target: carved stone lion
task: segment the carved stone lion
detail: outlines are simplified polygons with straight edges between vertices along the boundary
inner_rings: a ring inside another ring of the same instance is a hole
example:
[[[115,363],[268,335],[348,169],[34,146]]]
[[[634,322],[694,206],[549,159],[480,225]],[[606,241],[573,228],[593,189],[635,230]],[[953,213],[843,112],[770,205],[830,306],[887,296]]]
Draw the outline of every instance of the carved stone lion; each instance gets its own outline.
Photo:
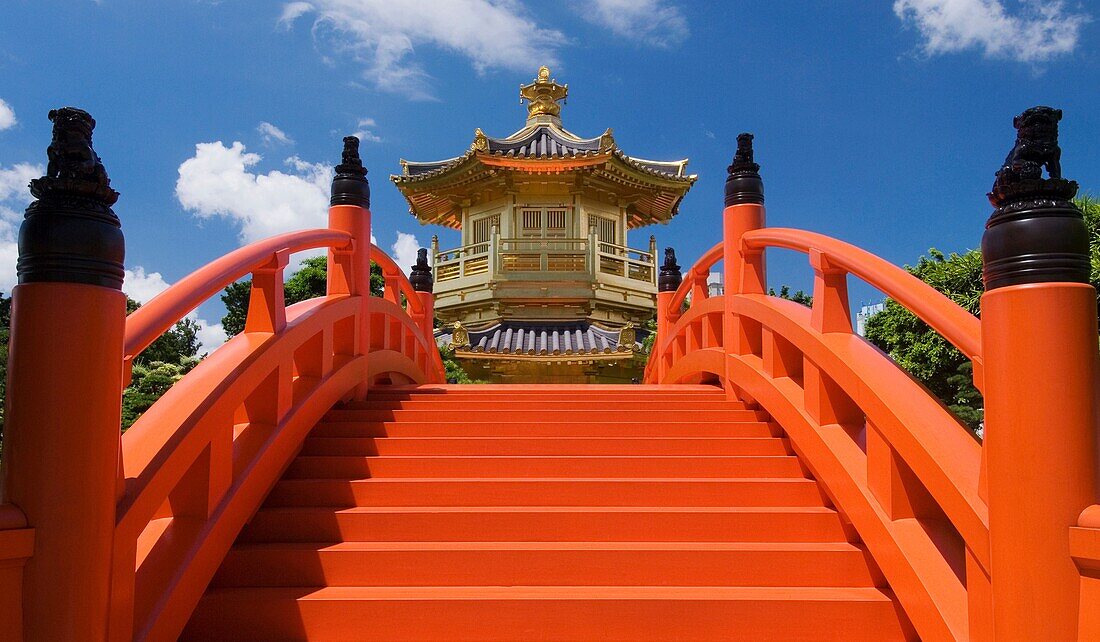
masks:
[[[666,247],[664,251],[664,262],[662,267],[669,269],[678,269],[674,247]]]
[[[1050,179],[1061,179],[1060,150],[1058,143],[1058,123],[1062,117],[1062,111],[1047,106],[1038,106],[1026,110],[1012,120],[1017,132],[1017,136],[1015,144],[997,173],[994,189],[1024,180],[1042,178],[1042,169],[1045,165]]]
[[[119,194],[110,188],[110,181],[100,158],[92,147],[92,133],[96,123],[89,113],[77,108],[66,107],[49,111],[48,116],[53,123],[53,137],[47,149],[48,162],[46,176],[31,181],[31,192],[35,197],[42,198],[49,194],[63,194],[97,200],[108,206],[116,202]]]

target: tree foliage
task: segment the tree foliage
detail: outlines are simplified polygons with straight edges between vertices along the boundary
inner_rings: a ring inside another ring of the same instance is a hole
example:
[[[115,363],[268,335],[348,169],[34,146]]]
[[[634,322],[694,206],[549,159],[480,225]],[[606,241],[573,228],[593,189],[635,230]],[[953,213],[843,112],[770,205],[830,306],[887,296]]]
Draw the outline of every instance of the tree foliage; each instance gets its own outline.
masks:
[[[309,258],[303,261],[300,268],[286,279],[284,286],[284,304],[288,305],[325,295],[327,288],[327,257],[321,256]],[[230,338],[243,331],[246,318],[251,284],[249,280],[244,280],[232,284],[225,289],[221,298],[228,310],[221,324]],[[446,373],[446,380],[461,383],[475,383],[454,358],[453,348],[443,347],[440,351]],[[371,296],[382,296],[385,284],[385,280],[380,266],[372,260],[371,265],[370,292]],[[438,328],[439,323],[437,318],[434,324]]]
[[[977,430],[983,419],[983,401],[973,382],[972,364],[941,336],[895,301],[887,299],[884,311],[871,317],[866,326],[867,338],[890,356],[941,400],[968,426]],[[907,270],[936,289],[973,314],[980,315],[980,298],[983,292],[981,255],[979,250],[947,255],[933,248],[913,266],[906,266]],[[1100,203],[1087,195],[1076,200],[1084,215],[1090,238],[1091,285],[1100,287]]]
[[[808,307],[812,307],[813,299],[812,295],[805,293],[802,289],[797,290],[792,294],[788,285],[782,285],[778,293],[773,288],[769,288],[768,294],[771,296],[776,296],[780,298],[792,301]]]
[[[299,269],[286,279],[284,286],[284,297],[285,305],[292,305],[299,302],[325,295],[327,286],[327,256],[318,256],[303,260]],[[221,298],[226,308],[226,314],[222,319],[222,325],[228,337],[232,337],[244,330],[251,287],[250,279],[245,279],[229,285],[224,290]],[[372,261],[370,265],[370,296],[382,296],[385,281],[380,266]]]
[[[122,429],[126,430],[177,381],[198,364],[201,358],[198,354],[200,344],[197,334],[200,326],[194,320],[185,318],[159,337],[135,358],[132,368],[130,384],[124,389],[122,399]],[[132,313],[140,307],[139,303],[127,298],[127,314]]]

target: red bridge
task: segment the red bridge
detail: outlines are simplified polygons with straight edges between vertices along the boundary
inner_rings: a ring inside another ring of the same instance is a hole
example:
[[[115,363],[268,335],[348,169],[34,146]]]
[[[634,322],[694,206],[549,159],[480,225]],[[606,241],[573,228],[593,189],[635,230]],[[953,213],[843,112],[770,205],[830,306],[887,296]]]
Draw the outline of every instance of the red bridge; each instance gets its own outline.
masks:
[[[643,386],[448,386],[434,340],[431,278],[409,278],[370,241],[369,189],[358,156],[346,154],[336,173],[328,228],[282,235],[239,249],[199,269],[127,317],[121,287],[123,242],[110,188],[97,157],[38,179],[22,233],[12,321],[0,531],[0,638],[7,640],[1029,640],[1100,640],[1100,507],[1097,503],[1097,297],[1088,281],[1087,234],[1063,178],[1033,179],[1001,186],[986,234],[986,284],[980,320],[900,268],[841,241],[810,232],[765,226],[762,184],[750,151],[741,148],[728,178],[721,241],[682,276],[671,254],[661,271],[657,335]],[[930,393],[852,330],[846,284],[849,275],[867,281],[925,321],[969,357],[986,406],[985,440],[979,441]],[[120,438],[120,399],[132,359],[183,316],[228,284],[252,275],[246,330],[215,351],[173,387]],[[766,295],[766,249],[804,252],[814,276],[813,308]],[[283,275],[290,253],[319,248],[329,251],[328,296],[283,307]],[[369,297],[370,261],[384,269],[385,296]],[[725,277],[725,296],[707,296],[707,275],[718,264]]]

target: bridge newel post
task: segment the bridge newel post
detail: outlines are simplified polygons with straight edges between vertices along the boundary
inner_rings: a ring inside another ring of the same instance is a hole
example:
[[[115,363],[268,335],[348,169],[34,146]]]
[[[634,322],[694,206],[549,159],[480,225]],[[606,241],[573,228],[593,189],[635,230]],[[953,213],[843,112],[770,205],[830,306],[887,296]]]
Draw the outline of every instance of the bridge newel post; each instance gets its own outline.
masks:
[[[49,112],[54,127],[46,175],[29,183],[35,200],[27,209],[19,234],[18,283],[13,290],[4,453],[3,500],[20,508],[35,532],[35,552],[25,567],[23,586],[24,633],[29,640],[103,640],[107,637],[111,565],[120,463],[120,433],[126,298],[122,292],[125,246],[120,224],[111,207],[118,199],[91,141],[96,121],[83,110],[67,107]]]
[[[722,334],[725,351],[730,354],[747,354],[759,343],[760,337],[750,337],[749,329],[734,311],[734,294],[763,293],[766,285],[766,266],[763,252],[743,252],[742,239],[745,233],[765,226],[765,214],[763,184],[758,165],[754,160],[753,134],[743,133],[737,137],[737,149],[726,178],[723,217],[723,262],[725,290]],[[729,383],[728,372],[725,378],[728,396],[737,396]]]
[[[359,138],[352,136],[344,137],[341,163],[335,167],[335,175],[332,182],[328,225],[330,229],[339,230],[349,233],[352,238],[351,248],[330,250],[328,260],[328,294],[348,294],[361,297],[358,326],[358,340],[355,350],[357,355],[366,356],[370,350],[370,276],[371,230],[370,189],[367,174],[359,155]],[[365,383],[356,393],[357,398],[366,395]]]
[[[657,297],[657,336],[652,345],[650,358],[656,360],[657,368],[657,383],[663,383],[668,370],[668,366],[663,347],[663,343],[670,335],[672,327],[679,318],[678,311],[669,310],[676,293],[682,282],[680,267],[677,263],[674,248],[666,247],[664,253],[664,261],[660,268],[657,283],[658,290]]]
[[[1061,111],[1037,106],[1014,118],[1018,141],[999,172],[989,199],[995,208],[982,239],[984,294],[981,301],[982,348],[985,412],[984,468],[989,516],[993,637],[997,640],[1077,640],[1081,576],[1069,553],[1068,528],[1075,525],[1082,510],[1097,501],[1097,293],[1090,284],[1089,234],[1079,209],[1071,202],[1079,186],[1061,177],[1056,133]],[[1047,167],[1049,178],[1042,178],[1042,165]]]
[[[422,310],[415,318],[427,341],[434,341],[434,302],[432,266],[429,264],[427,256],[428,252],[427,248],[419,248],[417,254],[417,262],[411,267],[409,279],[421,302]]]

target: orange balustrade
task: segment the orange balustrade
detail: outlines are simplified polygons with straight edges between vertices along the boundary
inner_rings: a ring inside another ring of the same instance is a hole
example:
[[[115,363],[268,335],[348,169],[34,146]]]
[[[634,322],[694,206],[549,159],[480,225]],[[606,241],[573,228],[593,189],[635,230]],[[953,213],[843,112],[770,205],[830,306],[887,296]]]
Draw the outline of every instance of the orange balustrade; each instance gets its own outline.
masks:
[[[26,562],[32,555],[34,548],[34,529],[27,527],[26,518],[18,508],[9,504],[0,504],[0,638],[7,640],[21,640],[23,636],[23,610],[22,595],[23,569]]]
[[[432,336],[414,318],[428,310],[423,293],[417,293],[389,257],[372,245],[369,257],[383,266],[387,291],[406,294],[407,309],[395,299],[368,298],[369,344],[359,336],[362,295],[335,294],[283,308],[282,271],[290,252],[327,246],[340,253],[352,242],[346,232],[315,230],[279,236],[242,248],[194,272],[135,312],[127,322],[126,357],[130,359],[211,293],[252,272],[252,293],[245,331],[211,354],[161,398],[122,436],[122,468],[112,582],[111,639],[169,639],[177,635],[236,535],[299,448],[307,432],[334,403],[349,396],[364,381],[435,384],[443,381],[442,364]]]
[[[904,270],[847,243],[809,232],[776,227],[743,232],[739,251],[749,255],[774,246],[806,253],[816,274],[812,309],[779,298],[734,290],[713,298],[700,285],[713,265],[723,259],[721,243],[706,253],[685,275],[680,287],[660,301],[659,316],[664,318],[646,374],[646,383],[684,383],[723,379],[766,410],[784,427],[795,449],[862,538],[924,640],[1022,640],[1037,630],[1049,633],[1046,639],[1091,639],[1100,634],[1100,624],[1089,604],[1100,596],[1100,522],[1093,507],[1068,534],[1066,516],[1095,497],[1094,475],[1095,293],[1088,285],[1064,284],[1017,286],[1032,291],[1032,303],[1013,302],[1015,313],[1028,317],[1032,336],[1042,328],[1048,340],[1022,346],[1017,335],[1004,335],[987,326],[984,351],[982,322]],[[852,333],[846,286],[847,274],[862,278],[911,311],[963,352],[974,363],[976,385],[985,390],[984,352],[996,349],[997,376],[987,391],[988,433],[996,464],[985,464],[982,445],[929,393],[873,346]],[[989,466],[992,497],[1004,496],[1000,529],[991,533],[985,469]],[[1024,606],[1041,586],[1051,613],[1048,621]],[[1013,615],[994,625],[994,595],[1007,604],[1017,599]],[[1026,371],[1046,373],[1040,378],[1066,394],[1044,397]],[[1024,570],[1044,548],[1055,548],[1057,564],[1047,554],[1040,573]],[[1006,564],[997,583],[991,543],[1001,541]],[[735,315],[740,335],[727,342],[719,331]],[[1020,521],[1022,506],[1034,506],[1034,520]],[[1066,372],[1079,375],[1073,391],[1065,388]],[[985,321],[1008,325],[994,308]],[[1067,404],[1059,409],[1040,401],[1060,397]],[[1063,343],[1065,337],[1079,337],[1082,345],[1070,348]],[[1021,296],[1007,288],[989,297]],[[1060,519],[1038,520],[1057,510]],[[1067,476],[1053,473],[1068,466]]]

